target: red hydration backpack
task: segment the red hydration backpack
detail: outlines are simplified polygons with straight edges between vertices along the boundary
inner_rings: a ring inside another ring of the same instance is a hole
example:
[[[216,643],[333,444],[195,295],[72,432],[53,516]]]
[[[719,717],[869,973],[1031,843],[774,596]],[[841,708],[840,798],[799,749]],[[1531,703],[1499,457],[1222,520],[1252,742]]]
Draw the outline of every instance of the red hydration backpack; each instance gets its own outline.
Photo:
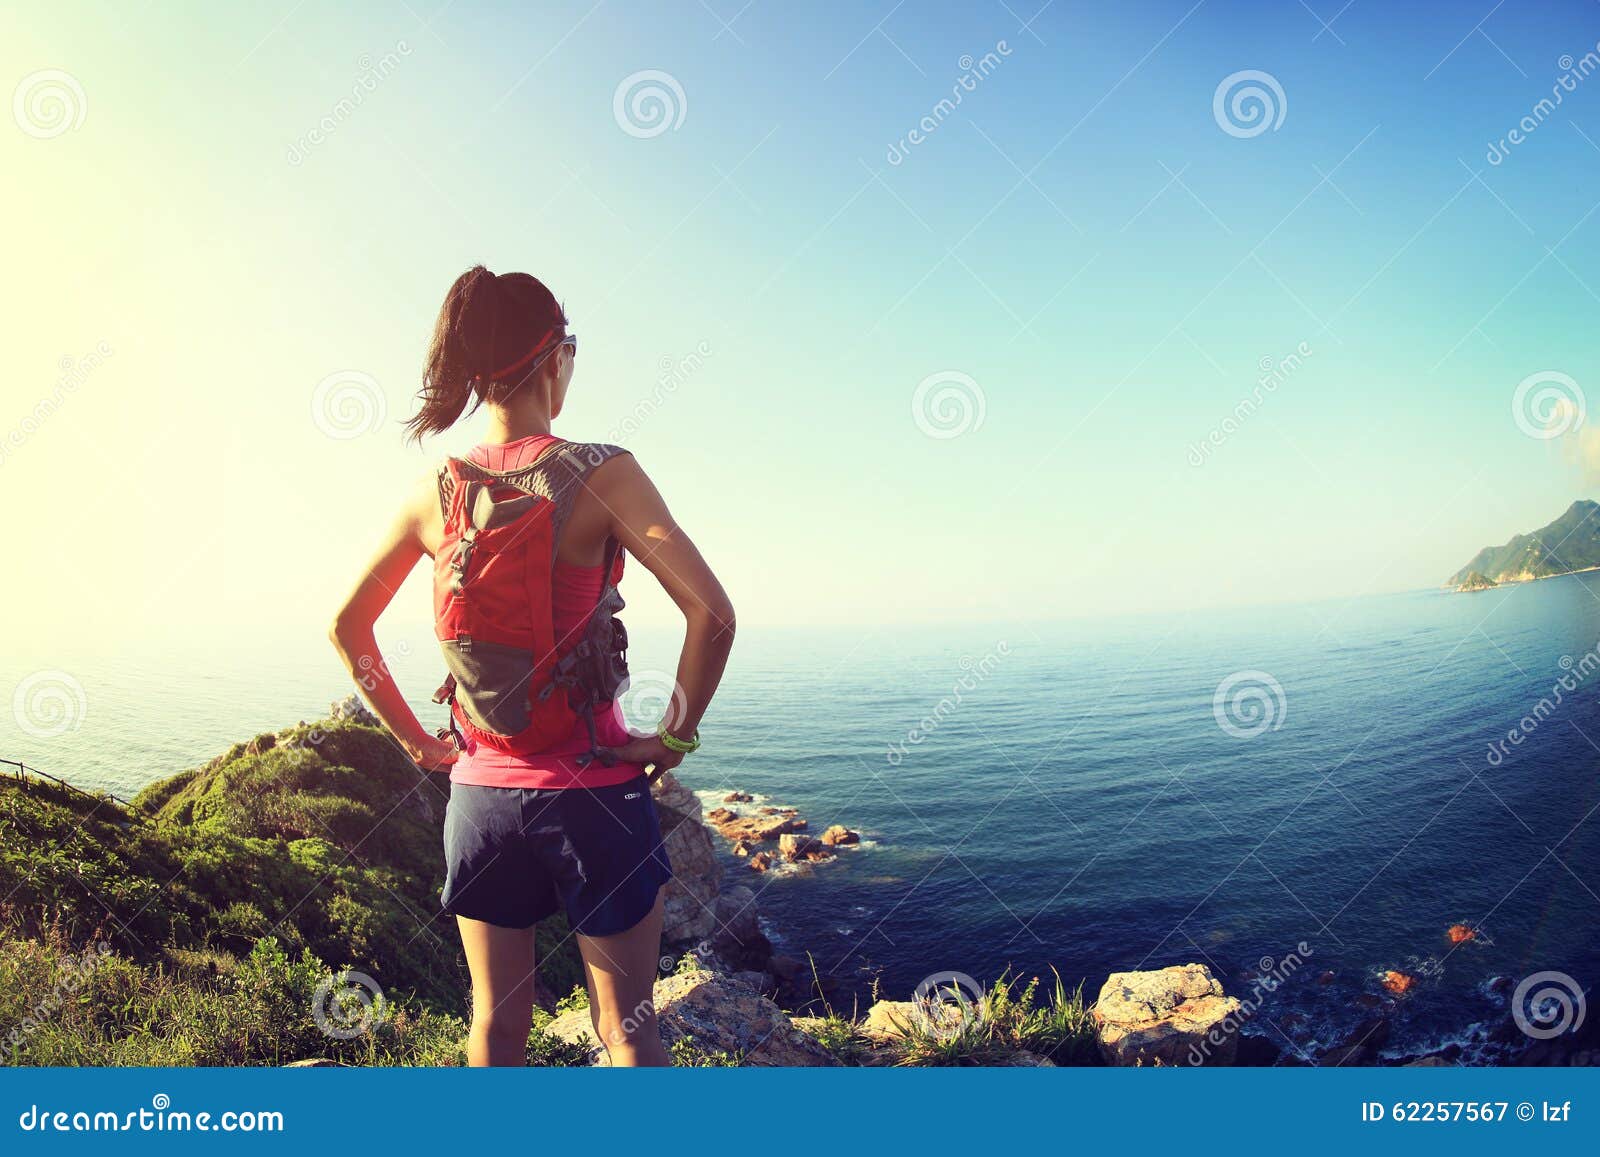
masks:
[[[434,626],[450,673],[436,701],[451,703],[451,732],[494,750],[523,756],[546,751],[570,738],[580,718],[587,724],[592,751],[579,762],[596,757],[594,708],[611,700],[626,675],[626,633],[614,614],[623,606],[614,575],[622,547],[614,538],[607,538],[600,595],[593,613],[565,639],[556,637],[552,603],[553,571],[559,539],[584,479],[594,468],[622,451],[616,446],[557,442],[524,468],[495,472],[465,459],[447,458],[437,477],[445,531],[434,561]]]

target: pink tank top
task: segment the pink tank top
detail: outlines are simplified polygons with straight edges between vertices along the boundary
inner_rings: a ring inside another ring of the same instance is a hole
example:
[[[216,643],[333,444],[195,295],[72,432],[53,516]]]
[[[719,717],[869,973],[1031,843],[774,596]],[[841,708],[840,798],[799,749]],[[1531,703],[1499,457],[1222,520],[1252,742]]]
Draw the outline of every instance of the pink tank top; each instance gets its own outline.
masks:
[[[471,741],[452,767],[451,781],[468,785],[528,789],[593,788],[621,784],[643,773],[642,764],[621,763],[608,767],[597,761],[581,767],[575,760],[589,751],[588,732],[580,719],[568,740],[536,756],[516,756],[481,747]],[[559,639],[578,630],[595,607],[602,585],[602,566],[576,566],[557,562],[554,569],[552,597],[555,632]],[[549,435],[533,435],[510,443],[477,445],[468,455],[470,460],[491,470],[515,470],[529,464],[559,439]],[[602,746],[621,746],[633,739],[608,703],[595,710],[596,733]],[[619,556],[617,564],[619,578],[623,559]]]

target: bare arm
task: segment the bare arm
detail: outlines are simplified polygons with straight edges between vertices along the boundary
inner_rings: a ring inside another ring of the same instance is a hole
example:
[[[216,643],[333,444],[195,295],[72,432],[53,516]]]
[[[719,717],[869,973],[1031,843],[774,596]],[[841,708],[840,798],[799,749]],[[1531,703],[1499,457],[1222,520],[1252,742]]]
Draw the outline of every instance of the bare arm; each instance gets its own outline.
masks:
[[[609,514],[611,534],[654,575],[685,617],[686,631],[677,671],[680,700],[663,721],[669,734],[685,741],[694,734],[722,677],[735,632],[735,611],[721,584],[687,534],[676,523],[657,489],[630,454],[615,459],[592,475],[594,492]],[[684,758],[652,736],[615,749],[621,759],[654,764],[658,770],[669,770]]]
[[[386,532],[366,571],[337,613],[330,631],[330,639],[375,714],[416,763],[432,771],[447,767],[456,757],[454,746],[427,733],[404,698],[392,676],[376,642],[374,624],[416,564],[426,553],[420,531],[427,504],[438,500],[430,478],[414,494]]]

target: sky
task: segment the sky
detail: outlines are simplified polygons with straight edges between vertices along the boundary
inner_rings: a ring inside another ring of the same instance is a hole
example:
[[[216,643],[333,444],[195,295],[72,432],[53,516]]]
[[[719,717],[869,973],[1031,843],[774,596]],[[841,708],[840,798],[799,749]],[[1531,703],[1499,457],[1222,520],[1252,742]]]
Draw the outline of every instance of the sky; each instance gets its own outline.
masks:
[[[470,264],[535,273],[562,298],[582,345],[561,434],[629,446],[724,580],[743,622],[784,626],[1075,618],[1363,595],[1437,585],[1481,547],[1543,524],[1594,489],[1582,455],[1600,308],[1600,74],[1600,9],[1589,3],[1124,3],[595,3],[493,4],[454,0],[335,6],[276,0],[256,5],[10,4],[0,19],[0,74],[13,89],[11,122],[0,121],[0,227],[9,275],[0,286],[7,369],[0,387],[0,488],[10,549],[2,578],[13,636],[138,642],[183,631],[320,632],[414,478],[479,439],[483,415],[419,449],[402,438],[433,319],[447,287]],[[636,578],[627,594],[641,623],[669,622],[671,604]],[[425,587],[414,581],[396,614],[425,616]]]

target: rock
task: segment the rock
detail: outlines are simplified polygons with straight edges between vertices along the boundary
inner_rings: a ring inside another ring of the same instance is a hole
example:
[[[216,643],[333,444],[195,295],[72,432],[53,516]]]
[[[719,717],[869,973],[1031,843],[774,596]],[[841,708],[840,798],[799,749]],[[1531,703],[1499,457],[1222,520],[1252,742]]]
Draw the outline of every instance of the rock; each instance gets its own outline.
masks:
[[[828,852],[820,848],[814,848],[805,852],[802,858],[806,861],[812,863],[819,863],[831,861],[835,856]]]
[[[828,827],[821,836],[821,842],[828,846],[837,846],[857,844],[860,840],[860,834],[839,824],[835,824]]]
[[[749,793],[735,790],[730,792],[724,797],[723,802],[728,803],[751,802],[754,797]]]
[[[731,974],[729,978],[732,982],[740,984],[759,994],[769,996],[776,992],[777,986],[772,977],[762,970],[740,970]]]
[[[1452,1064],[1441,1057],[1429,1055],[1406,1063],[1403,1067],[1448,1067]]]
[[[735,856],[744,857],[748,856],[752,850],[752,846],[748,841],[742,840],[737,840],[733,845],[731,851]]]
[[[719,807],[711,811],[707,817],[719,834],[732,843],[743,842],[753,844],[776,839],[784,833],[802,830],[807,826],[806,821],[794,816],[740,815],[727,808]]]
[[[1415,977],[1396,970],[1389,970],[1384,973],[1382,983],[1386,990],[1396,995],[1402,995],[1412,990],[1418,982]]]
[[[774,955],[768,962],[767,968],[775,977],[784,982],[791,981],[800,975],[804,968],[803,963],[794,958],[782,955]]]
[[[1046,1057],[1028,1050],[1019,1050],[996,1062],[996,1067],[1058,1067],[1055,1062]]]
[[[1346,1045],[1326,1050],[1319,1054],[1318,1063],[1320,1067],[1357,1067],[1371,1064],[1371,1051],[1363,1047]]]
[[[1502,993],[1511,991],[1515,986],[1514,978],[1507,976],[1499,975],[1492,978],[1488,983],[1488,987],[1491,992]]]
[[[1357,1006],[1367,1009],[1375,1009],[1383,1007],[1386,1003],[1383,998],[1371,993],[1358,993],[1354,999]]]
[[[914,1027],[924,1027],[944,1035],[958,1032],[966,1019],[979,1015],[971,1004],[931,1000],[927,1002],[879,1000],[870,1007],[860,1027],[861,1034],[877,1044],[888,1043],[908,1035]]]
[[[704,970],[694,970],[662,978],[655,983],[654,1000],[663,1040],[669,1048],[683,1037],[692,1037],[694,1046],[703,1051],[741,1055],[743,1064],[756,1067],[835,1066],[839,1063],[824,1047],[796,1027],[778,1006],[743,983]],[[596,1046],[588,1009],[577,1009],[552,1019],[545,1031],[572,1043],[589,1044],[595,1051],[595,1063],[603,1063],[604,1050]]]
[[[1104,983],[1092,1012],[1102,1054],[1111,1065],[1228,1065],[1237,1054],[1239,999],[1225,996],[1221,984],[1205,965],[1192,963],[1150,971],[1115,973]]]
[[[778,807],[769,805],[758,808],[759,813],[766,816],[793,816],[797,814],[798,809],[793,807]]]
[[[1331,970],[1325,970],[1317,975],[1315,979],[1316,983],[1320,986],[1327,986],[1332,984],[1336,978],[1336,974]]]
[[[277,736],[271,732],[256,736],[245,745],[245,754],[252,755],[259,755],[275,747],[277,742]]]
[[[779,855],[790,862],[797,862],[808,857],[809,853],[821,851],[821,845],[817,839],[803,834],[788,833],[779,836],[778,847]]]
[[[1459,944],[1476,939],[1478,933],[1472,926],[1462,923],[1452,924],[1447,930],[1446,937],[1451,944]]]
[[[1391,1025],[1387,1018],[1380,1016],[1367,1018],[1359,1023],[1345,1039],[1342,1044],[1349,1046],[1364,1047],[1375,1051],[1381,1049],[1389,1040]]]
[[[334,702],[330,709],[330,718],[339,721],[345,721],[378,728],[381,724],[374,714],[368,709],[357,694],[351,693],[341,700]]]
[[[764,967],[772,953],[770,942],[760,929],[754,891],[740,884],[718,896],[714,909],[717,928],[711,939],[714,951],[737,968],[758,969]]]
[[[1283,1052],[1268,1036],[1257,1034],[1240,1034],[1234,1063],[1239,1066],[1262,1067],[1271,1067],[1277,1064]]]
[[[876,1042],[886,1042],[904,1037],[915,1022],[916,1007],[913,1001],[901,1001],[879,1000],[870,1007],[860,1027],[861,1034]]]
[[[766,852],[759,852],[750,857],[748,865],[751,869],[757,872],[765,872],[771,866],[772,858],[770,854]]]
[[[673,876],[665,888],[663,941],[672,944],[698,940],[708,936],[716,929],[715,904],[720,888],[720,870],[711,833],[701,821],[701,805],[697,796],[667,771],[657,778],[652,787],[664,844],[673,866]]]

